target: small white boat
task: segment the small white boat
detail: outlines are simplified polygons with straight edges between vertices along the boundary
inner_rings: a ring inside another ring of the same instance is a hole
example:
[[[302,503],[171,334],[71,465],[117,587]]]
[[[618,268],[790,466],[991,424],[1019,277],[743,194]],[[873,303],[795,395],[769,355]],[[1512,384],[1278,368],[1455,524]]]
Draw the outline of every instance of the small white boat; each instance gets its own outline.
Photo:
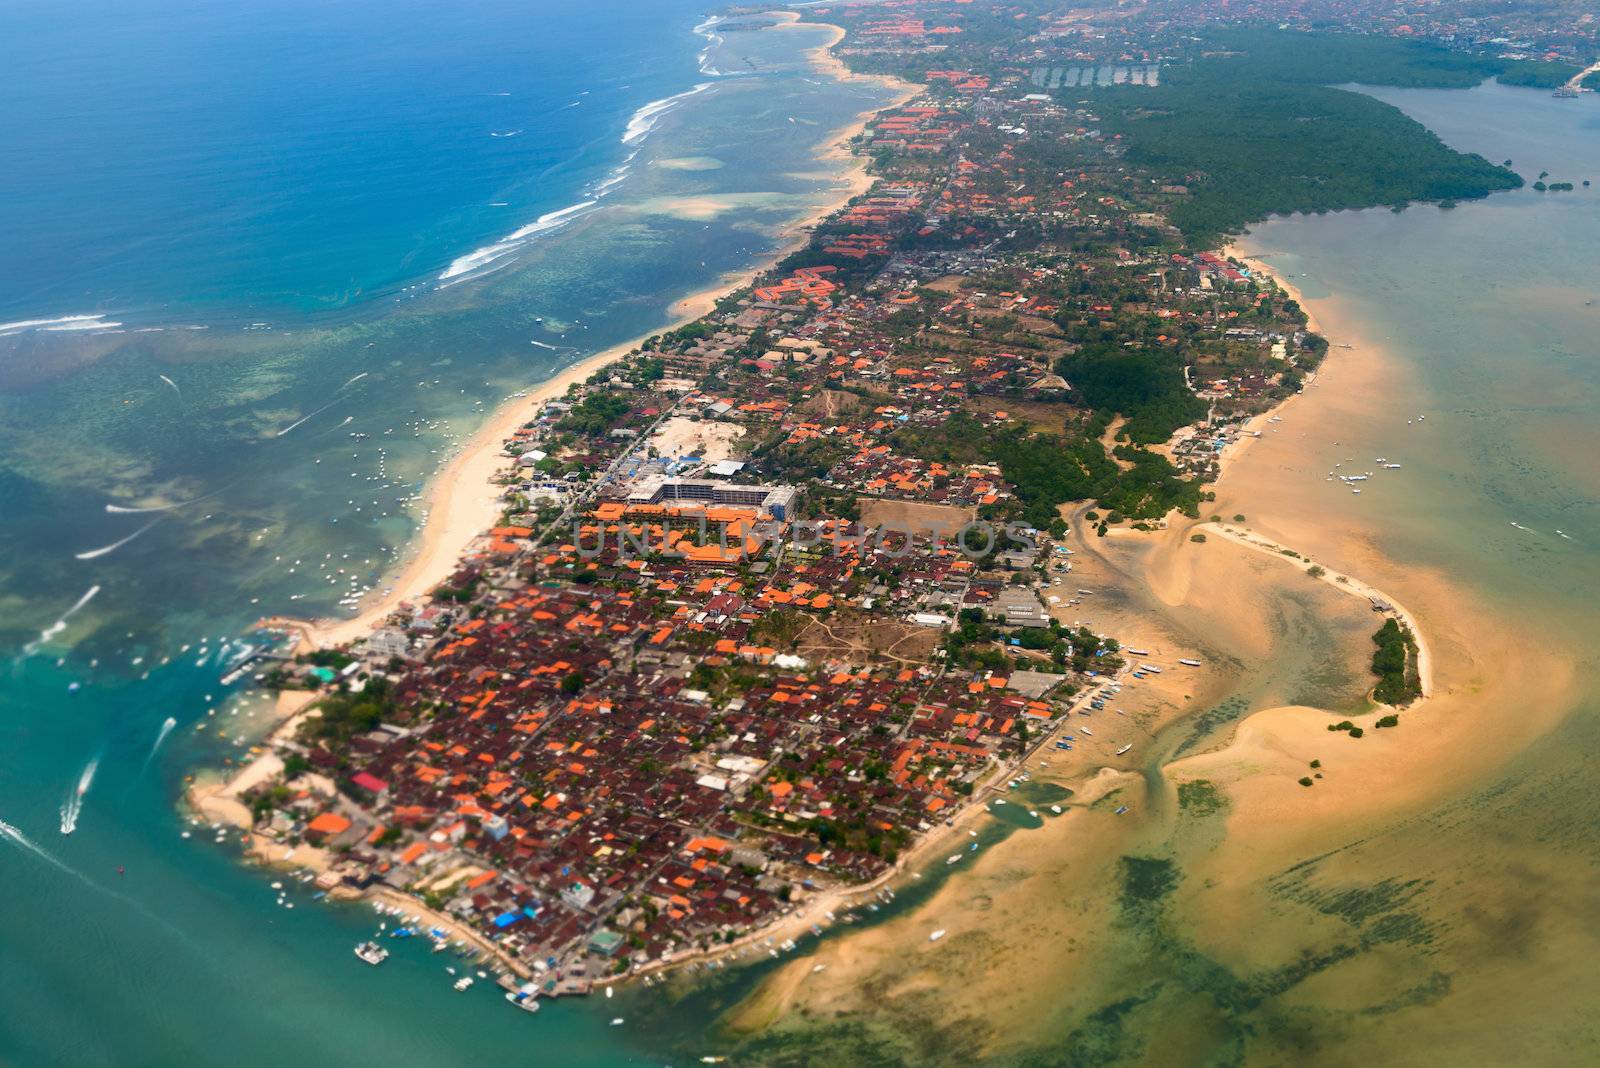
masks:
[[[1191,667],[1197,667],[1202,666],[1202,662],[1196,659],[1179,659],[1178,664]]]
[[[943,937],[947,932],[943,929],[939,929],[932,932],[929,936],[928,941],[933,942],[937,941]]]
[[[533,1013],[539,1010],[539,1006],[536,995],[521,991],[506,992],[505,999],[517,1007],[527,1012]]]
[[[382,964],[389,956],[389,951],[371,940],[356,945],[354,952],[356,956],[366,963],[375,966]]]
[[[464,992],[473,985],[474,979],[470,976],[463,976],[455,981],[453,988],[459,992]]]
[[[1078,729],[1081,733],[1087,736],[1093,737],[1092,731],[1087,727],[1081,725]]]
[[[951,856],[946,860],[947,865],[952,865],[958,863],[962,858],[961,854],[956,854]]]
[[[1125,754],[1132,749],[1132,743],[1123,746],[1116,750],[1116,755],[1120,756]]]
[[[610,1026],[615,1027],[623,1025],[625,1021],[624,1018],[618,1017],[612,1019],[610,1022]]]

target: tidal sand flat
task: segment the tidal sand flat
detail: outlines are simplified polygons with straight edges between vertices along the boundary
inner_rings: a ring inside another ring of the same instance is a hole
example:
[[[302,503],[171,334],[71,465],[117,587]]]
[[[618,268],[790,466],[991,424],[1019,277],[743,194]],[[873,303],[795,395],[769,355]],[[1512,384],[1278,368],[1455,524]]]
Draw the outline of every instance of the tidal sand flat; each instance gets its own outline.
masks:
[[[825,973],[774,977],[726,1021],[748,1049],[776,1056],[822,1039],[908,1061],[1090,1059],[1097,1063],[1147,1063],[1194,1056],[1265,1061],[1310,1057],[1345,1062],[1403,1059],[1423,1047],[1440,1060],[1549,1060],[1591,1039],[1583,1005],[1595,982],[1593,834],[1585,814],[1599,785],[1583,754],[1593,745],[1597,684],[1585,647],[1594,640],[1596,506],[1585,456],[1598,385],[1593,358],[1593,275],[1575,257],[1599,236],[1592,200],[1550,201],[1529,188],[1451,210],[1416,208],[1268,222],[1241,245],[1295,286],[1335,347],[1314,384],[1230,462],[1207,511],[1300,555],[1281,561],[1206,533],[1208,522],[1178,524],[1139,547],[1108,545],[1082,570],[1118,590],[1116,612],[1145,617],[1139,642],[1203,644],[1209,672],[1165,712],[1136,774],[1084,770],[1063,783],[1076,791],[1064,817],[999,844],[907,918],[828,945]],[[1515,160],[1524,174],[1600,172],[1579,130],[1596,106],[1492,85],[1466,92],[1382,91],[1457,147]],[[1364,698],[1375,616],[1362,602],[1306,575],[1313,562],[1389,593],[1416,618],[1431,655],[1433,691],[1383,730]],[[1329,472],[1372,469],[1379,457],[1402,466],[1375,474],[1358,496]],[[1508,989],[1517,989],[1518,1027],[1502,1026]],[[1344,718],[1369,725],[1360,739],[1326,727]],[[865,1010],[850,988],[872,993]]]

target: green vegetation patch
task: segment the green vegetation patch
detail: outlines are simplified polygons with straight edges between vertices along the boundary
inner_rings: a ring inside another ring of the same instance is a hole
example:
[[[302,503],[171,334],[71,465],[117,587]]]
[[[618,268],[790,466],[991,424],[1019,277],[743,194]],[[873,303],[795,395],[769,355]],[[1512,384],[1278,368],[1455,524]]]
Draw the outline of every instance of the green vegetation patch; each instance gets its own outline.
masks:
[[[1209,780],[1200,779],[1179,783],[1177,792],[1180,809],[1193,815],[1202,817],[1212,815],[1223,810],[1227,804],[1226,796]]]
[[[1182,360],[1174,354],[1158,350],[1129,349],[1115,342],[1087,346],[1063,358],[1056,368],[1088,406],[1101,413],[1120,413],[1128,419],[1122,430],[1135,443],[1152,444],[1166,441],[1174,431],[1205,416],[1206,404],[1189,390],[1183,377]]]
[[[1409,630],[1391,618],[1371,637],[1377,647],[1371,666],[1372,672],[1380,678],[1373,692],[1374,699],[1385,704],[1400,706],[1407,704],[1421,695],[1420,677],[1416,661],[1416,643]]]
[[[1441,48],[1374,37],[1249,31],[1219,35],[1214,44],[1231,54],[1171,68],[1158,87],[1111,87],[1098,99],[1106,129],[1130,141],[1129,160],[1162,173],[1186,175],[1188,194],[1174,201],[1169,216],[1194,245],[1206,247],[1268,215],[1405,205],[1410,202],[1470,199],[1522,185],[1520,176],[1477,155],[1457,152],[1399,109],[1359,93],[1329,87],[1330,82],[1401,86],[1468,87],[1507,68],[1505,63],[1448,52]],[[1535,71],[1518,67],[1512,77],[1533,78]]]
[[[1174,891],[1181,880],[1181,874],[1172,859],[1124,855],[1119,860],[1121,903],[1125,910],[1137,911],[1154,905]]]

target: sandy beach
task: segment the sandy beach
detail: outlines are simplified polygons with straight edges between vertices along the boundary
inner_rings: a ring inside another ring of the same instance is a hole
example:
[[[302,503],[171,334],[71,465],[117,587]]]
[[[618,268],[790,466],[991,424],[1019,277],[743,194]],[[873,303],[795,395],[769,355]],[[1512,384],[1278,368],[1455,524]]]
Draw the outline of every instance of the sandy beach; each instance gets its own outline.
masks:
[[[424,521],[404,562],[389,574],[350,619],[305,621],[279,616],[260,623],[300,634],[300,651],[343,645],[364,637],[404,603],[418,601],[453,574],[470,545],[500,518],[502,507],[499,477],[511,459],[504,449],[516,430],[535,418],[546,404],[637,348],[649,335],[642,335],[576,362],[500,406],[432,477],[423,499]],[[747,285],[779,259],[806,245],[810,226],[834,213],[874,184],[863,160],[849,151],[849,143],[882,108],[870,108],[830,136],[818,150],[817,158],[849,164],[835,193],[783,228],[779,246],[751,267],[722,276],[715,284],[675,301],[661,333],[707,314],[723,296]],[[832,888],[813,895],[797,910],[775,923],[710,952],[679,955],[673,965],[748,948],[768,938],[797,935],[832,912],[876,891],[893,877],[920,863],[948,834],[933,834],[920,841],[889,873],[868,885]],[[268,750],[229,776],[195,782],[188,794],[190,806],[209,820],[248,830],[252,816],[240,797],[282,771],[282,760]],[[376,887],[366,895],[426,916],[429,922],[460,935],[522,975],[526,970],[447,916],[426,910],[413,896],[389,887]],[[247,851],[262,863],[326,869],[327,857],[307,846],[293,850],[253,835]],[[267,742],[293,734],[316,695],[298,691],[282,692],[274,714],[279,723]],[[841,28],[830,25],[832,40],[806,53],[809,61],[825,77],[861,81],[829,51],[845,34]],[[693,216],[723,210],[715,198],[657,206]],[[896,106],[922,92],[919,86],[889,78],[866,78],[894,89],[898,97],[882,107]],[[955,821],[961,825],[984,808],[969,805]],[[798,13],[773,28],[824,25],[799,22]]]
[[[990,1055],[1037,1036],[1049,1021],[1078,1018],[1057,994],[1064,987],[1087,992],[1140,973],[1143,953],[1117,927],[1115,870],[1120,854],[1171,850],[1177,785],[1202,780],[1221,792],[1225,804],[1195,853],[1178,902],[1186,936],[1238,968],[1275,966],[1284,947],[1305,944],[1303,918],[1242,944],[1236,931],[1274,913],[1266,882],[1274,873],[1464,790],[1558,723],[1574,689],[1575,669],[1520,619],[1515,627],[1437,568],[1394,561],[1377,548],[1381,515],[1350,494],[1329,491],[1317,443],[1374,440],[1379,424],[1406,423],[1395,398],[1416,395],[1402,365],[1358,332],[1336,299],[1306,302],[1296,287],[1277,279],[1336,345],[1314,383],[1255,424],[1263,434],[1228,453],[1211,514],[1246,516],[1240,524],[1173,518],[1165,530],[1092,539],[1079,526],[1075,579],[1096,592],[1070,613],[1167,656],[1196,655],[1206,666],[1189,677],[1167,672],[1125,708],[1158,754],[1143,778],[1065,758],[1035,778],[1056,780],[1076,791],[1068,817],[1011,837],[951,879],[922,909],[899,920],[834,940],[778,972],[728,1018],[735,1027],[756,1029],[798,1013],[820,1020],[840,1011],[893,1028],[945,1027],[975,1001],[994,1008],[971,1027],[973,1043]],[[1371,635],[1380,618],[1367,601],[1385,599],[1416,637],[1426,697],[1401,711],[1398,728],[1370,729],[1385,709],[1367,704]],[[1186,725],[1222,698],[1241,693],[1238,717],[1176,760],[1169,756]],[[1365,706],[1360,713],[1293,703],[1306,675],[1331,672],[1333,707]],[[1133,810],[1120,821],[1083,802],[1113,789]],[[1536,704],[1511,738],[1495,727],[1502,708]],[[1360,740],[1326,728],[1345,717],[1368,727]],[[1271,266],[1232,247],[1228,252],[1269,276]],[[926,942],[934,927],[950,931],[936,946]],[[874,991],[873,1005],[862,1009],[861,990]]]
[[[498,408],[430,481],[423,503],[427,518],[417,532],[405,561],[381,581],[379,589],[350,618],[299,623],[283,619],[274,622],[300,629],[311,647],[326,648],[358,640],[393,613],[403,603],[419,600],[452,574],[471,543],[495,523],[501,514],[500,487],[495,480],[509,461],[504,449],[514,431],[534,418],[546,403],[637,348],[649,335],[643,335],[578,361]],[[673,302],[669,321],[654,333],[669,330],[708,313],[723,296],[745,286],[774,263],[807,243],[809,226],[830,215],[872,186],[864,160],[850,154],[848,144],[880,109],[875,107],[861,113],[852,123],[832,134],[818,150],[818,158],[851,162],[838,191],[787,226],[778,247],[749,268],[722,276],[716,283]],[[830,53],[845,31],[831,24],[832,40],[806,53],[818,72],[839,80],[862,80]],[[897,105],[919,93],[921,88],[894,78],[866,78],[894,89],[899,98],[885,107]],[[815,27],[827,24],[801,22],[797,13],[784,13],[790,17],[773,28]]]
[[[839,188],[833,196],[784,227],[780,235],[781,245],[770,258],[745,270],[724,274],[717,282],[674,303],[672,312],[686,321],[708,314],[726,294],[745,287],[774,262],[805,246],[811,225],[829,216],[871,188],[875,180],[867,171],[866,160],[850,152],[850,143],[880,111],[901,105],[923,92],[922,87],[893,77],[862,75],[851,71],[831,50],[845,37],[844,29],[833,24],[805,22],[798,12],[779,12],[784,19],[770,27],[776,30],[824,28],[830,31],[830,40],[806,52],[808,60],[820,74],[840,82],[870,82],[893,90],[897,97],[881,106],[861,111],[852,122],[831,133],[817,152],[818,159],[848,164]]]

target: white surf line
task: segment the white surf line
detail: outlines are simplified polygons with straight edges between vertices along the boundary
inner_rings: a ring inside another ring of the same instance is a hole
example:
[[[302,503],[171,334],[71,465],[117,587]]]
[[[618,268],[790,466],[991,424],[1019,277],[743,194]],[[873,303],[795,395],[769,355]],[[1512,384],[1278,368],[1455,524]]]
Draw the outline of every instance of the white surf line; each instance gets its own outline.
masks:
[[[543,214],[535,221],[490,244],[455,259],[436,279],[440,288],[468,279],[461,276],[482,277],[492,267],[497,270],[512,262],[508,257],[519,251],[529,238],[560,228],[592,209],[599,201],[591,197],[561,209]]]
[[[106,555],[139,537],[158,521],[153,520],[135,532],[109,545],[96,549],[74,554],[76,559],[83,561],[95,559]]]
[[[52,332],[105,330],[121,327],[121,322],[109,321],[104,313],[65,316],[54,318],[23,320],[0,323],[0,337],[8,337],[31,331]]]
[[[92,785],[101,757],[97,754],[84,767],[75,786],[69,793],[61,808],[60,832],[64,835],[70,835],[75,831],[78,818],[81,812],[84,799]]]

